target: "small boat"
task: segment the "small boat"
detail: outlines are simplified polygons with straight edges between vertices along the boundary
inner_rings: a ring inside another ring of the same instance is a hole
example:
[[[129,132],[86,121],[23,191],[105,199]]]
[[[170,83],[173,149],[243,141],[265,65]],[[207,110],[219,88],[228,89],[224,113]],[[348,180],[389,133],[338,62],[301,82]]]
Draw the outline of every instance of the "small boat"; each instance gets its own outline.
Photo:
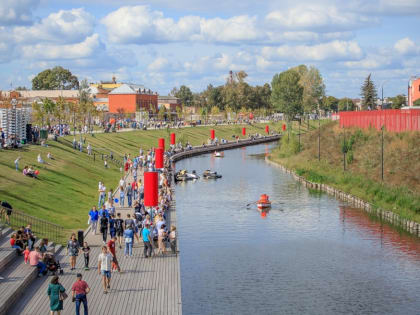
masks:
[[[224,152],[219,152],[215,151],[213,155],[215,157],[224,157]]]
[[[187,170],[180,170],[180,171],[174,174],[174,178],[175,182],[181,181],[185,181],[199,179],[199,176],[197,175],[195,170],[192,171],[192,173],[188,173]]]
[[[205,170],[207,171],[204,171],[202,176],[204,177],[202,178],[209,179],[215,179],[222,178],[222,175],[218,174],[216,173],[218,172],[213,172],[209,170]]]
[[[271,207],[271,201],[269,201],[269,196],[265,194],[262,194],[257,202],[257,205],[258,209],[266,209]]]

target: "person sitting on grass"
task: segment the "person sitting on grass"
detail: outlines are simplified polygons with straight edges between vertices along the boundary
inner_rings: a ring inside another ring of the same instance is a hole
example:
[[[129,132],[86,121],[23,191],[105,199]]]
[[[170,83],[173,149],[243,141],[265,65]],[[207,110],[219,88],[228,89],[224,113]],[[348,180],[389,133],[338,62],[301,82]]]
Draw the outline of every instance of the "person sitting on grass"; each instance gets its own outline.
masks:
[[[37,159],[38,163],[43,164],[45,164],[45,162],[42,158],[40,152],[37,157]]]
[[[50,152],[48,152],[47,157],[49,159],[54,160],[54,158]]]

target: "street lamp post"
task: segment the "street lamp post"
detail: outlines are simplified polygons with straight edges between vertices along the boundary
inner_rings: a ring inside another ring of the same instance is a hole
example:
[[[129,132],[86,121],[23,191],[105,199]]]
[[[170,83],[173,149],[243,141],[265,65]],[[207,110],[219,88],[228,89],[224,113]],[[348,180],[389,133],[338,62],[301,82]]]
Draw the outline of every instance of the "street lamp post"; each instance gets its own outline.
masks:
[[[384,126],[382,126],[381,129],[381,177],[382,183],[384,180]]]
[[[320,161],[320,117],[318,117],[318,161]]]
[[[16,107],[17,103],[17,100],[13,98],[11,101],[13,113],[14,113],[14,121],[15,125],[14,132],[14,145],[16,148],[17,144],[17,111]]]

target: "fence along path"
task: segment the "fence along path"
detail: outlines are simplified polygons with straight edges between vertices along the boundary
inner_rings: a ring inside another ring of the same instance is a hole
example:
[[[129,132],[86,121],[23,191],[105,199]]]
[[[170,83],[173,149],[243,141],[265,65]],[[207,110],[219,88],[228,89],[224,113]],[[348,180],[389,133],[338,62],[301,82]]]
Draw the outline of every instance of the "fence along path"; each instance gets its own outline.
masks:
[[[111,280],[111,289],[108,294],[104,294],[101,279],[97,272],[97,258],[101,249],[100,245],[91,247],[90,265],[91,269],[87,271],[83,271],[84,263],[83,257],[79,255],[75,271],[69,271],[69,259],[65,255],[65,249],[59,254],[60,264],[65,268],[64,274],[60,276],[60,282],[65,287],[69,297],[64,303],[64,309],[61,314],[75,314],[75,304],[71,302],[71,286],[76,280],[76,273],[82,273],[84,279],[92,290],[87,296],[90,314],[112,315],[149,314],[182,314],[179,256],[168,254],[164,257],[143,258],[143,247],[136,245],[133,249],[133,257],[125,259],[123,249],[116,248],[116,253],[123,273],[113,272]],[[49,314],[49,301],[46,293],[51,277],[37,278],[8,314],[25,314],[30,315]],[[172,205],[167,215],[167,220],[170,224],[176,220],[175,209]],[[102,244],[101,234],[90,240]],[[117,212],[120,211],[133,212],[132,208],[116,208]],[[128,176],[128,182],[132,181],[132,177]],[[124,219],[127,215],[121,215]]]

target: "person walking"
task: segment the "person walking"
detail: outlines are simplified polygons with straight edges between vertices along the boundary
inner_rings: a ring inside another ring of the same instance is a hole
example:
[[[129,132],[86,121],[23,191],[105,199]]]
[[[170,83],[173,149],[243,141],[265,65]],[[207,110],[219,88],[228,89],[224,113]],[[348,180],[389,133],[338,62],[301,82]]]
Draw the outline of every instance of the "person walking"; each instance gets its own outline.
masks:
[[[84,242],[83,244],[82,251],[84,255],[85,269],[85,270],[89,270],[89,265],[90,251],[90,247],[89,247],[87,242]]]
[[[161,254],[162,256],[166,253],[166,249],[165,244],[164,242],[167,235],[166,231],[165,230],[165,224],[162,224],[160,227],[159,231],[158,229],[158,254]]]
[[[172,252],[172,254],[176,254],[177,252],[177,242],[176,227],[173,225],[172,225],[170,230],[171,232],[169,234],[170,245]]]
[[[68,241],[67,248],[67,255],[69,255],[70,259],[70,270],[74,270],[76,265],[76,261],[78,254],[80,250],[80,247],[75,235],[74,232],[71,236],[70,240]]]
[[[118,272],[121,272],[121,270],[117,259],[115,247],[116,245],[117,237],[115,236],[109,240],[107,244],[108,250],[111,254],[113,257],[112,266],[112,270],[118,270]]]
[[[12,213],[13,209],[13,208],[7,201],[1,200],[0,201],[0,214],[3,215],[3,214],[5,215],[6,223],[10,225],[10,217]]]
[[[122,246],[122,241],[124,230],[123,222],[124,223],[123,219],[121,219],[121,213],[117,213],[117,219],[115,220],[116,234],[118,238],[119,247],[121,250]]]
[[[90,143],[89,142],[87,147],[88,153],[88,155],[92,155],[92,147]]]
[[[146,258],[151,257],[152,253],[152,244],[151,246],[152,239],[151,237],[149,227],[150,229],[150,224],[146,224],[142,231],[142,236],[144,244],[144,257]]]
[[[128,226],[128,227],[124,232],[124,237],[125,245],[124,254],[127,259],[128,255],[130,257],[132,257],[132,250],[134,239],[134,232],[132,226]]]
[[[101,182],[99,182],[98,186],[99,198],[98,203],[98,207],[101,207],[105,202],[106,193],[106,189],[105,185]]]
[[[132,185],[131,183],[128,183],[125,189],[125,195],[126,193],[128,203],[128,207],[132,207],[132,196],[133,192]]]
[[[76,282],[72,285],[72,301],[75,302],[76,311],[76,315],[80,315],[80,307],[82,303],[83,305],[84,311],[84,315],[88,315],[88,306],[87,299],[86,295],[90,292],[90,289],[87,283],[83,280],[82,279],[82,274],[78,273]]]
[[[65,289],[59,282],[59,277],[57,276],[53,276],[49,285],[48,284],[47,294],[49,298],[50,302],[50,314],[53,315],[55,313],[59,315],[63,309],[63,301],[67,296],[65,293]]]
[[[21,158],[19,155],[14,162],[15,166],[15,170],[18,171],[19,171],[19,161]]]
[[[103,241],[104,246],[106,244],[108,229],[108,223],[109,221],[106,215],[106,213],[103,213],[101,218],[100,219],[100,231],[102,235]]]
[[[111,216],[110,214],[109,225],[110,238],[113,239],[116,234],[116,228],[115,224],[116,222],[115,215],[112,214]]]
[[[124,187],[122,186],[121,185],[119,189],[120,191],[120,206],[123,207],[124,207],[124,200],[125,196]]]
[[[112,255],[108,252],[107,247],[108,246],[102,246],[102,251],[101,253],[98,257],[98,275],[102,275],[102,279],[104,290],[104,294],[107,294],[109,289],[110,289],[111,273]]]
[[[99,219],[99,214],[97,209],[96,206],[93,206],[89,213],[89,221],[91,229],[91,233],[95,235],[96,235],[97,228],[97,224]]]

